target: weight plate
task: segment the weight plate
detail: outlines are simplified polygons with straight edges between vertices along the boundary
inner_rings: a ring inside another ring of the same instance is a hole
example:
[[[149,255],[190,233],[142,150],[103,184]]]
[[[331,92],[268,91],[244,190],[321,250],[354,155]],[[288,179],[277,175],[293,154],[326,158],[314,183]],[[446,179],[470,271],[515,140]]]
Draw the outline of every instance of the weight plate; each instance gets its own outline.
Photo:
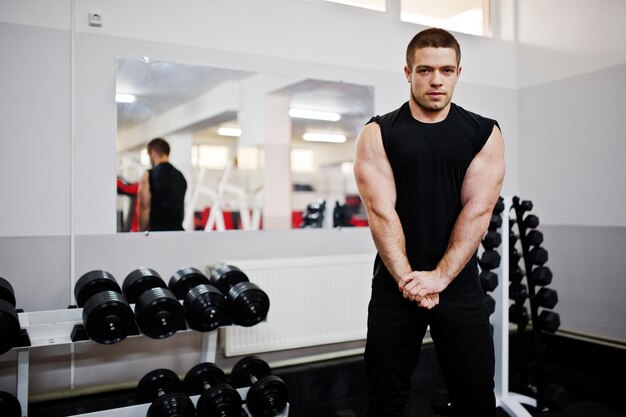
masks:
[[[226,381],[225,373],[213,363],[205,362],[197,365],[190,369],[183,381],[184,387],[184,391],[188,396],[198,395],[208,390],[208,389]]]
[[[228,304],[225,296],[216,288],[210,285],[201,284],[188,291],[185,297],[183,305],[187,319],[191,328],[195,330],[205,332],[213,330],[229,321],[228,314]]]
[[[176,373],[171,370],[162,368],[151,371],[142,377],[137,386],[135,399],[137,403],[149,403],[165,395],[175,393],[183,393],[183,386],[182,382]]]
[[[91,297],[100,292],[107,291],[113,291],[121,294],[122,292],[115,278],[108,272],[101,270],[94,270],[82,275],[75,284],[74,293],[76,301],[78,307],[84,307],[85,304]]]
[[[164,396],[154,401],[150,406],[146,415],[148,417],[196,417],[196,411],[193,403],[189,397],[181,393],[173,393]]]
[[[125,279],[122,286],[123,293],[130,304],[135,304],[143,293],[147,290],[154,288],[167,288],[165,283],[157,272],[148,268],[138,268],[130,273]]]
[[[0,300],[6,301],[14,307],[16,306],[15,294],[12,285],[5,279],[0,276]]]
[[[144,292],[139,298],[135,306],[135,315],[137,323],[142,333],[151,338],[158,339],[166,338],[174,334],[178,329],[185,328],[184,311],[182,306],[170,290],[166,288],[153,288]]]
[[[21,406],[17,398],[8,392],[0,391],[0,414],[3,417],[22,417],[22,413]]]
[[[246,327],[252,326],[262,321],[266,318],[270,305],[269,299],[266,293],[255,284],[250,282],[244,282],[236,285],[229,290],[227,297],[229,303],[231,315],[235,324]]]
[[[20,336],[20,328],[19,318],[14,306],[5,300],[0,300],[0,355],[6,353],[15,346]]]
[[[103,291],[90,298],[86,303],[83,309],[83,320],[87,333],[91,339],[98,343],[105,344],[112,344],[117,343],[125,339],[133,330],[134,315],[132,310],[127,302],[121,294],[113,291]]]
[[[221,383],[213,387],[203,393],[198,400],[197,407],[198,417],[211,417],[215,416],[226,417],[240,417],[242,409],[242,399],[238,392],[231,386],[225,383]]]
[[[198,269],[191,267],[186,267],[178,270],[171,278],[169,282],[168,287],[179,300],[184,298],[187,293],[190,289],[202,284],[209,284],[209,279]]]
[[[248,282],[249,280],[246,274],[237,267],[230,265],[224,265],[214,270],[213,270],[209,278],[210,284],[218,288],[223,294],[227,294],[231,287],[243,282]]]
[[[286,384],[277,376],[270,375],[260,380],[252,386],[248,392],[246,399],[247,406],[254,417],[272,417],[277,415],[285,408],[288,401],[288,390]]]
[[[253,377],[259,380],[271,374],[271,369],[267,363],[258,356],[249,356],[242,359],[236,363],[231,372],[231,379],[233,387],[240,388],[250,386],[254,383],[250,378]]]

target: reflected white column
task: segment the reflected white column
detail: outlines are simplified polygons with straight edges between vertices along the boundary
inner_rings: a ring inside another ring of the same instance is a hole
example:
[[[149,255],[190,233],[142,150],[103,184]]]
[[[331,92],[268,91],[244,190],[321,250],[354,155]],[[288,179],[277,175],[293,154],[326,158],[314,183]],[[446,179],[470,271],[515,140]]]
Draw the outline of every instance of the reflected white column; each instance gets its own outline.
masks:
[[[191,158],[193,142],[193,133],[177,133],[169,135],[165,138],[170,146],[170,163],[182,172],[187,182],[187,191],[185,197],[186,208],[191,199],[191,196],[193,191]],[[186,217],[183,223],[185,226],[186,230],[193,230],[193,227],[189,228],[187,216],[192,216],[193,212],[186,209],[185,212]]]

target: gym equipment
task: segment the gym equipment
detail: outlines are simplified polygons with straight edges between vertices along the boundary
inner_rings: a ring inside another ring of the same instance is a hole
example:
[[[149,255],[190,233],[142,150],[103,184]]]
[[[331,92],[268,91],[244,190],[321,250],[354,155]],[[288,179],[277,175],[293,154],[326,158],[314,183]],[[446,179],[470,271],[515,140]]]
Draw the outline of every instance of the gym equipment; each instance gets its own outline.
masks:
[[[551,271],[548,267],[540,266],[533,269],[529,277],[530,282],[534,285],[539,286],[546,286],[551,284],[553,275]]]
[[[226,297],[216,288],[209,284],[209,280],[200,270],[190,267],[186,267],[178,270],[171,278],[168,284],[169,288],[178,299],[185,299],[183,304],[185,315],[191,328],[195,330],[204,332],[213,330],[223,325],[227,325],[231,324],[228,311],[228,307]]]
[[[190,369],[183,381],[185,393],[190,396],[195,395],[200,395],[197,404],[197,411],[198,417],[210,417],[214,416],[227,417],[240,417],[242,414],[242,400],[237,390],[230,385],[226,383],[226,376],[222,370],[214,364],[209,362],[205,362],[197,365]]]
[[[529,295],[528,290],[526,285],[519,283],[511,283],[509,286],[509,299],[513,300],[520,303],[527,299]]]
[[[529,254],[529,260],[533,265],[537,265],[542,266],[547,262],[548,258],[548,252],[543,247],[537,246],[530,250],[528,256]]]
[[[518,325],[518,326],[525,327],[528,323],[530,319],[527,308],[523,304],[519,304],[515,303],[509,307],[509,321]]]
[[[543,241],[543,233],[538,230],[532,230],[527,233],[526,239],[531,246],[540,246]]]
[[[485,250],[482,255],[478,260],[481,270],[492,270],[497,268],[500,264],[501,260],[501,256],[497,251],[493,250]]]
[[[209,279],[210,283],[221,291],[221,293],[228,299],[231,316],[235,324],[247,327],[257,324],[265,319],[269,310],[270,302],[267,294],[256,285],[250,282],[246,274],[236,267],[231,265],[223,265],[211,270]]]
[[[540,307],[543,307],[549,309],[553,309],[558,302],[558,295],[556,291],[552,289],[548,288],[542,288],[535,294],[535,299]]]
[[[246,404],[251,413],[255,417],[272,417],[277,415],[286,407],[288,400],[288,389],[283,380],[278,377],[271,374],[271,370],[268,364],[260,358],[256,356],[248,356],[236,363],[232,370],[231,377],[234,386],[238,388],[247,386],[251,386],[246,397]]]
[[[502,242],[502,238],[501,234],[496,231],[493,231],[489,230],[485,235],[482,241],[482,243],[483,247],[487,250],[491,250],[496,248],[499,247]]]
[[[529,214],[531,215],[527,215],[524,219],[523,222],[526,228],[533,229],[537,228],[539,225],[539,218],[535,215]]]
[[[525,275],[525,272],[517,265],[510,264],[509,279],[510,282],[518,283],[521,282]]]
[[[533,205],[532,201],[528,200],[524,200],[519,203],[520,210],[522,213],[525,212],[530,211],[533,209]]]
[[[196,417],[196,411],[193,403],[189,397],[184,393],[183,384],[177,374],[168,369],[158,369],[150,372],[143,377],[139,382],[136,389],[136,403],[151,403],[147,413],[147,417]]]
[[[480,281],[483,292],[493,292],[498,285],[498,276],[494,272],[488,271],[482,271],[479,276]]]
[[[538,318],[540,330],[542,330],[551,333],[555,333],[560,326],[560,319],[559,314],[548,310],[544,310],[539,314]]]
[[[487,294],[485,294],[484,298],[489,314],[490,315],[494,313],[495,312],[496,302],[494,298]]]
[[[6,353],[16,345],[20,337],[21,329],[18,314],[15,308],[16,303],[14,291],[10,283],[6,280],[0,277],[0,355]]]
[[[322,228],[324,222],[324,218],[326,209],[326,201],[324,200],[322,201],[316,202],[308,204],[303,212],[302,217],[302,223],[300,224],[300,228]]]
[[[490,231],[495,231],[502,226],[502,217],[498,214],[492,214],[489,224],[488,229]]]
[[[518,264],[521,259],[521,255],[517,249],[513,247],[512,246],[509,252],[509,260],[510,264],[514,265]]]
[[[148,268],[139,268],[130,273],[123,282],[122,289],[129,302],[135,302],[135,316],[141,332],[150,338],[159,339],[170,337],[178,331],[186,329],[183,307],[172,292],[167,288],[165,283],[157,272]]]
[[[519,238],[519,236],[517,235],[511,230],[509,234],[509,246],[510,248],[514,248],[514,247],[517,242]]]
[[[22,417],[22,411],[21,406],[17,398],[8,392],[0,391],[0,415],[3,417]]]
[[[78,306],[83,308],[82,316],[85,329],[90,339],[101,344],[113,344],[122,341],[130,334],[136,333],[135,320],[131,307],[121,293],[121,290],[115,279],[110,273],[100,270],[95,270],[85,273],[76,283],[74,289],[75,298]]]
[[[503,212],[505,208],[504,201],[505,200],[501,197],[499,197],[495,205],[494,206],[492,213],[495,214],[499,214]]]

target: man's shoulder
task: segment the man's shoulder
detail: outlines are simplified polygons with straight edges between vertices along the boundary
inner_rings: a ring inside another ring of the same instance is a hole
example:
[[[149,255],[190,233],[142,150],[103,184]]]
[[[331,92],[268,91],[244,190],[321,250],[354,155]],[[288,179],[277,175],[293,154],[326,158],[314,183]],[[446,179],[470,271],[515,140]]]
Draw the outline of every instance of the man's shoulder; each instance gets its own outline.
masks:
[[[408,100],[398,108],[394,110],[387,113],[381,115],[377,115],[371,118],[368,122],[368,124],[374,122],[380,125],[382,123],[387,123],[392,122],[398,119],[401,114],[408,109]]]
[[[499,126],[497,120],[487,117],[475,112],[467,110],[464,108],[452,102],[452,107],[462,120],[464,120],[474,125],[481,126],[486,125],[495,125]]]

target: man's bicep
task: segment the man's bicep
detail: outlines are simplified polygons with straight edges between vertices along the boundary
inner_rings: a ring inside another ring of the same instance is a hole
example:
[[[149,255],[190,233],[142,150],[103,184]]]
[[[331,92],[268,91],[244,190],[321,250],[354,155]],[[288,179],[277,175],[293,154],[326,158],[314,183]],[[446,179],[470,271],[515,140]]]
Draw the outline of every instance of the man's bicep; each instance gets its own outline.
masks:
[[[151,193],[150,191],[148,173],[146,172],[142,177],[138,189],[138,195],[139,201],[138,201],[140,209],[150,208]]]
[[[462,188],[462,204],[464,205],[469,201],[475,199],[488,201],[490,205],[496,201],[500,193],[505,172],[504,151],[504,141],[500,130],[494,125],[492,133],[481,151],[475,156],[468,169],[465,176]]]
[[[392,168],[386,155],[382,142],[379,125],[372,123],[362,130],[357,140],[354,168],[354,173],[359,191],[366,207],[373,205],[377,205],[380,201],[392,201],[395,205],[395,187]]]

